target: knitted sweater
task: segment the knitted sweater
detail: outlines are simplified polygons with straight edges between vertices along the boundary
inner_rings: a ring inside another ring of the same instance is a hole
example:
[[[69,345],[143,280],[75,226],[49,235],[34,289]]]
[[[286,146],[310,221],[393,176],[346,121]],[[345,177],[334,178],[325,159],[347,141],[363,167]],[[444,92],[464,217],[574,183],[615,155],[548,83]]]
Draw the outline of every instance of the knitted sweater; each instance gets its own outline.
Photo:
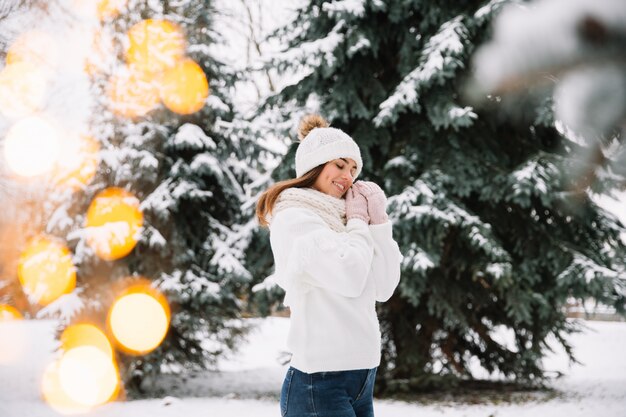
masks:
[[[391,297],[399,281],[401,256],[397,244],[392,237],[392,226],[390,222],[369,226],[361,219],[352,219],[348,221],[344,232],[338,232],[331,229],[314,207],[288,207],[274,213],[270,226],[270,239],[275,262],[275,280],[286,292],[284,304],[291,308],[291,321],[287,344],[292,354],[291,366],[307,373],[372,368],[380,364],[381,337],[375,306],[376,301],[383,302]]]

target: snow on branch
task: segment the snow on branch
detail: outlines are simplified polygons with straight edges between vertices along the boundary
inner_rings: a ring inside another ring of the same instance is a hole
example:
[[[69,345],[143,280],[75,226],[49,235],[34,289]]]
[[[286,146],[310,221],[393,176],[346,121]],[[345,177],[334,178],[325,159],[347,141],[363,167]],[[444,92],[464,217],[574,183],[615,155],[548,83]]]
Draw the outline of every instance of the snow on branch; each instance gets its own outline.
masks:
[[[180,127],[175,135],[168,139],[167,146],[171,148],[175,151],[188,150],[192,151],[215,150],[216,146],[215,142],[209,137],[208,137],[200,127],[194,124],[186,123]]]
[[[421,109],[419,99],[421,91],[433,84],[442,83],[446,80],[454,77],[457,69],[462,68],[463,63],[459,56],[464,52],[469,32],[463,22],[463,16],[458,16],[443,24],[437,33],[429,39],[426,45],[419,65],[407,75],[404,78],[396,88],[393,94],[380,104],[380,110],[374,120],[376,126],[380,127],[389,125],[395,122],[401,113],[407,110],[419,113]]]
[[[425,272],[429,269],[435,267],[439,260],[433,255],[429,254],[413,242],[404,254],[402,265],[403,269],[409,269],[415,272]]]
[[[468,244],[481,251],[495,261],[507,263],[511,260],[508,252],[501,246],[491,229],[491,225],[482,221],[478,216],[472,214],[455,202],[451,200],[442,192],[435,193],[430,185],[426,181],[419,179],[410,186],[405,188],[403,192],[389,199],[390,207],[394,221],[407,222],[414,224],[423,224],[434,221],[446,229],[456,227],[460,229]]]
[[[535,195],[540,197],[544,203],[548,203],[554,196],[554,188],[552,182],[559,177],[559,169],[551,162],[538,158],[532,158],[517,169],[509,174],[509,180],[512,185],[512,200],[524,207],[530,207],[530,197]]]
[[[592,281],[599,278],[616,279],[620,277],[620,273],[604,266],[598,264],[588,257],[579,252],[567,250],[573,254],[572,262],[557,276],[557,280],[560,281],[566,279],[578,279],[583,278],[586,284],[588,284]]]
[[[506,4],[514,2],[519,3],[521,0],[491,0],[489,3],[481,7],[474,13],[474,17],[479,24],[483,23],[486,20],[491,18],[495,13],[499,12],[502,7]]]
[[[455,103],[446,99],[439,97],[435,104],[427,106],[427,114],[429,119],[436,130],[443,128],[445,129],[451,127],[455,130],[472,125],[474,120],[478,117],[471,106],[460,107]]]
[[[345,41],[345,34],[341,33],[346,24],[343,20],[336,24],[326,37],[303,43],[295,47],[290,48],[285,51],[271,56],[262,62],[263,67],[258,69],[276,67],[280,70],[287,66],[292,67],[319,68],[323,67],[328,68],[332,68],[338,63],[334,53],[338,46]]]
[[[58,298],[48,305],[37,312],[36,319],[53,318],[57,319],[67,325],[71,320],[74,317],[84,309],[85,305],[80,296],[83,290],[79,287],[69,294],[65,294]]]
[[[328,13],[329,16],[338,18],[340,17],[344,18],[348,18],[351,16],[362,18],[365,14],[365,0],[343,0],[341,1],[337,1],[330,3],[323,3],[322,8],[324,12]]]

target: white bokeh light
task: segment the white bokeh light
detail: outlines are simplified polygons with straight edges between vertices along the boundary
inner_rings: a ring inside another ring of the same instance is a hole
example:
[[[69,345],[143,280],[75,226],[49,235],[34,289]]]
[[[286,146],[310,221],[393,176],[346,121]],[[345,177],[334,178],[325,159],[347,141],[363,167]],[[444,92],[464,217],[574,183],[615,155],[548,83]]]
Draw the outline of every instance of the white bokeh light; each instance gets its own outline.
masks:
[[[117,390],[118,384],[118,377],[115,365],[112,361],[111,357],[95,346],[81,346],[69,350],[62,357],[59,364],[59,379],[62,390],[76,403],[87,406],[94,406],[102,404],[110,400]]]
[[[15,174],[25,177],[34,177],[45,173],[51,170],[57,161],[59,150],[60,135],[58,130],[51,122],[40,116],[31,116],[18,121],[8,131],[4,144],[4,155],[7,165]]]

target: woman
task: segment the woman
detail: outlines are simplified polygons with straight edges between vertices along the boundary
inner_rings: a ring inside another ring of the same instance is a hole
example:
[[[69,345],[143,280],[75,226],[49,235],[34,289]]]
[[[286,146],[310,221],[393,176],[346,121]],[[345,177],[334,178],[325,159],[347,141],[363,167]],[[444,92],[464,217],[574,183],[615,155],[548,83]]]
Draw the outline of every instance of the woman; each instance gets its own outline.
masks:
[[[292,310],[287,344],[293,355],[282,387],[280,405],[282,416],[373,417],[373,388],[377,366],[380,362],[381,339],[375,304],[390,299],[399,281],[401,255],[392,235],[392,227],[386,212],[386,198],[381,188],[371,182],[355,181],[363,166],[358,145],[343,131],[333,128],[320,116],[310,115],[301,120],[299,131],[300,143],[296,152],[296,178],[278,183],[262,194],[257,204],[257,214],[260,224],[270,227],[270,238],[275,264],[275,280],[286,292],[284,303]]]

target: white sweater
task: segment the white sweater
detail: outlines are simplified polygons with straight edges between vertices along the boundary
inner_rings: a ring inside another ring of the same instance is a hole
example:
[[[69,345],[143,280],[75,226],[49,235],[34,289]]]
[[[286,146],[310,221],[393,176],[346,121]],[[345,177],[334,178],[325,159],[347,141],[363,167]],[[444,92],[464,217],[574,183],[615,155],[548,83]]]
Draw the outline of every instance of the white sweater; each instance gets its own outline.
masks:
[[[381,338],[375,303],[389,300],[399,281],[401,256],[397,243],[393,240],[391,223],[369,226],[360,219],[349,219],[345,232],[334,232],[314,211],[304,208],[289,208],[277,212],[270,225],[270,239],[275,262],[275,281],[286,291],[285,302],[291,309],[291,321],[287,344],[292,353],[291,366],[307,373],[372,368],[380,364]]]

